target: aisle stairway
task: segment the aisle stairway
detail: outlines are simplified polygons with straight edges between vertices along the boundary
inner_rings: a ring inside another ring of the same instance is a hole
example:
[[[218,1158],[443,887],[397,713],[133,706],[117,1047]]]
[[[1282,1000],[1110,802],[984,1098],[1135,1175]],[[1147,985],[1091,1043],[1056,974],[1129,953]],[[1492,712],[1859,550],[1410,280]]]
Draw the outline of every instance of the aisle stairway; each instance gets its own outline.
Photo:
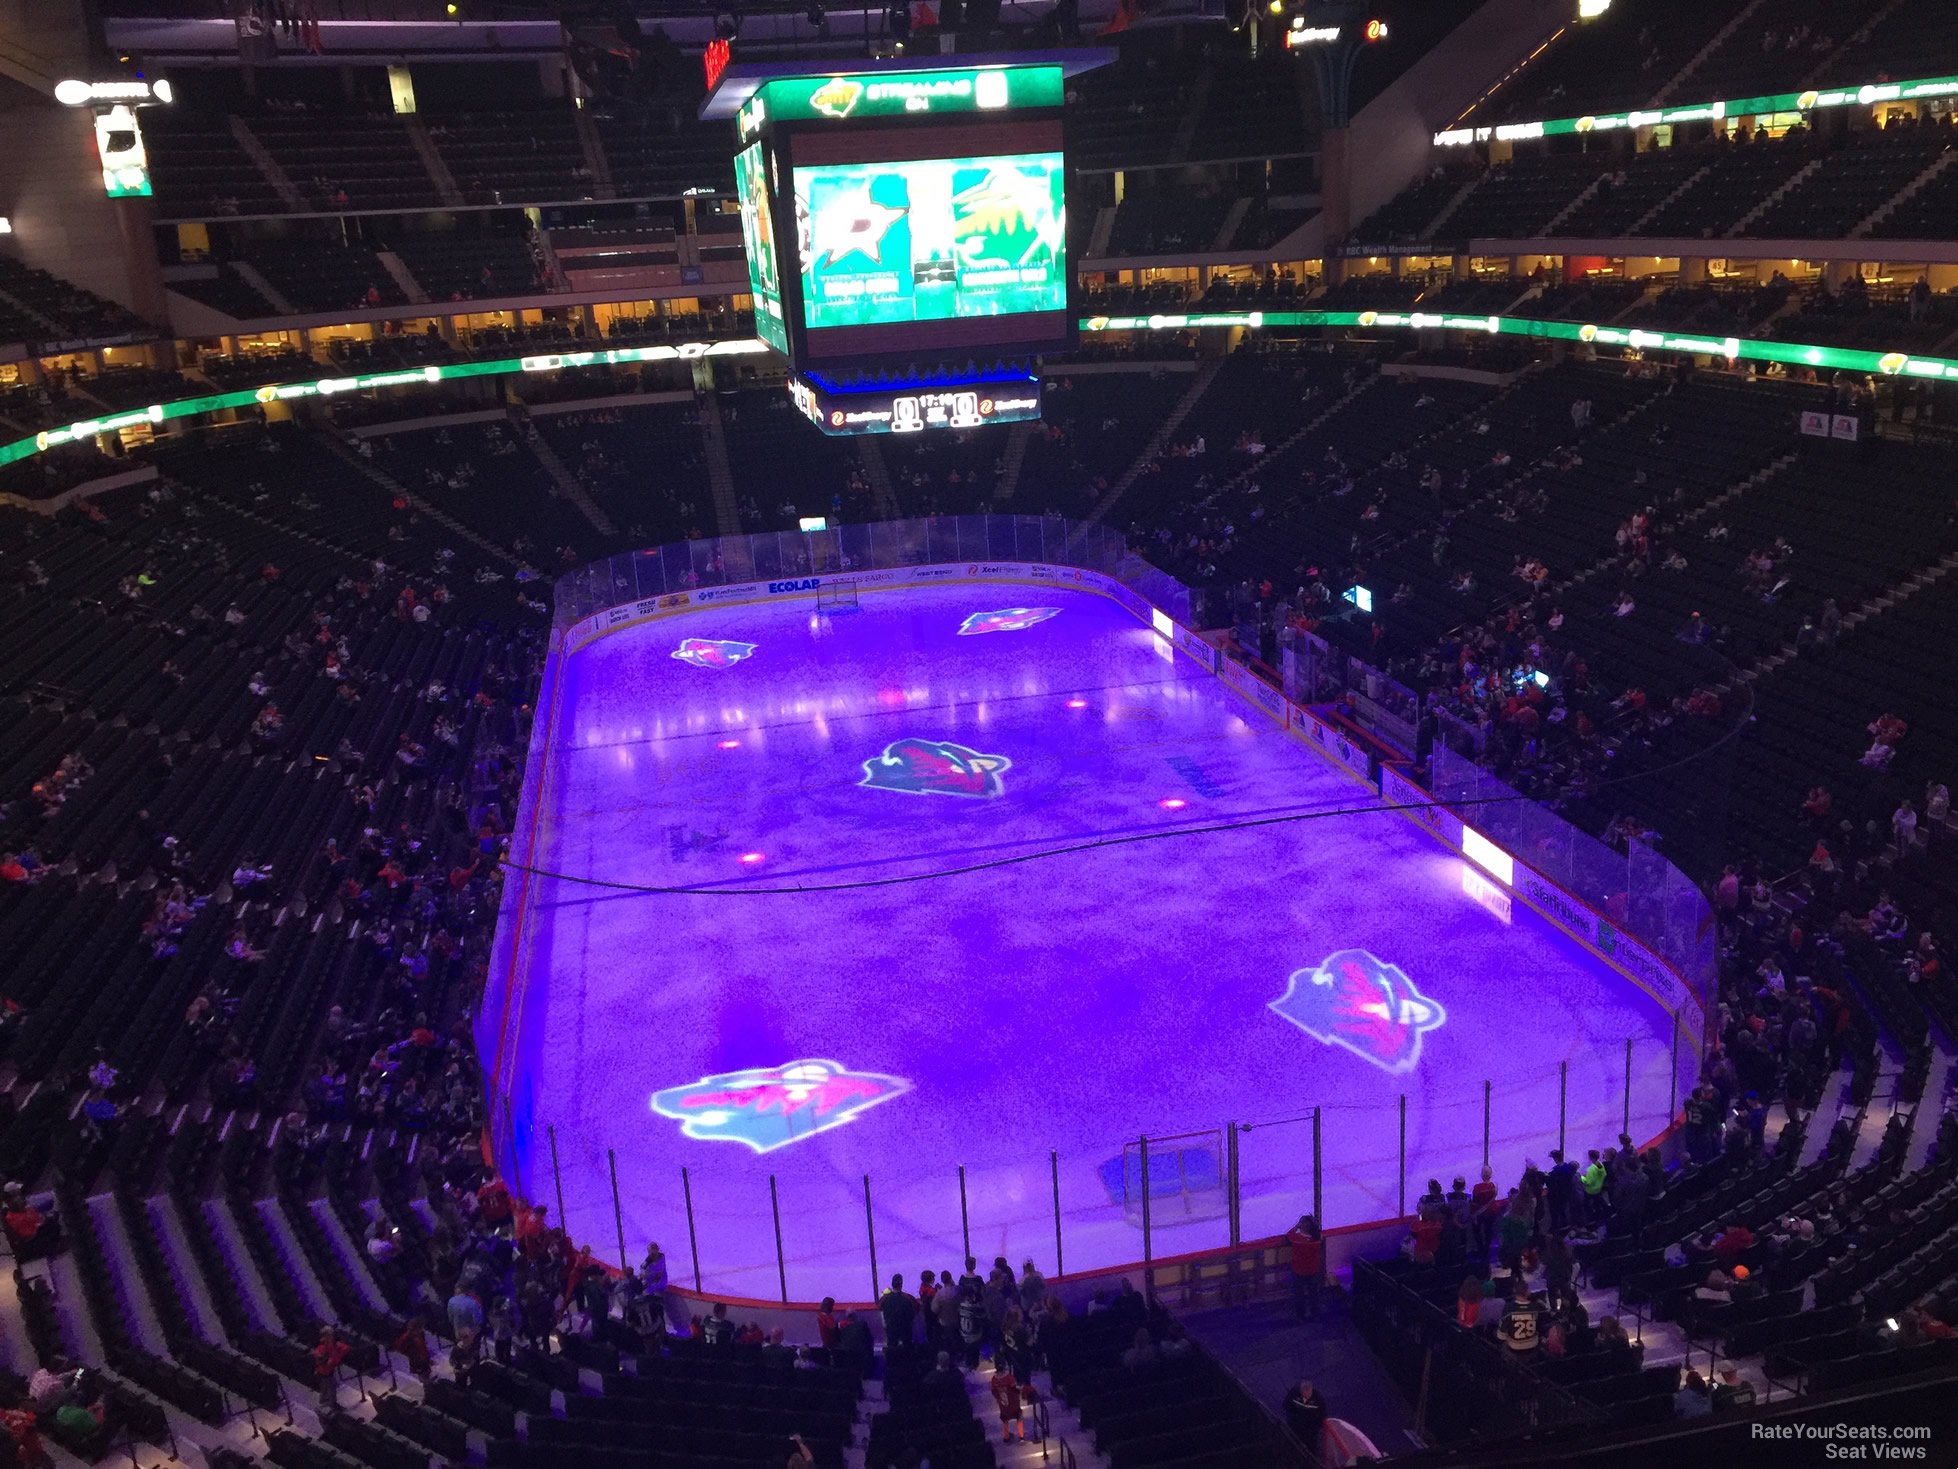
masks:
[[[617,529],[611,519],[587,492],[582,484],[535,426],[526,417],[522,426],[522,438],[529,451],[544,469],[564,497],[577,508],[600,534],[610,537],[617,534]]]
[[[1129,466],[1115,482],[1082,522],[1084,528],[1099,522],[1112,510],[1133,483],[1143,474],[1216,379],[1225,359],[1218,358],[1204,362],[1195,373],[1191,383],[1177,403],[1156,428]]]

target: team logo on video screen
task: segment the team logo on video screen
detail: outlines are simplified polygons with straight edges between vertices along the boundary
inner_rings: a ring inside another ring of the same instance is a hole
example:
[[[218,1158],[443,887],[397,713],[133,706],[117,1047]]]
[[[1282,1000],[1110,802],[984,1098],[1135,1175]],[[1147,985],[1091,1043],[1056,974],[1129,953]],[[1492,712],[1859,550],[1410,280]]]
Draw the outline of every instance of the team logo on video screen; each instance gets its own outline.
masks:
[[[705,1077],[694,1083],[657,1091],[650,1100],[654,1113],[681,1122],[683,1135],[694,1140],[724,1140],[743,1144],[761,1154],[845,1124],[875,1106],[910,1091],[911,1083],[903,1078],[870,1072],[856,1072],[830,1059],[802,1059],[779,1066],[747,1069]]]
[[[863,762],[863,786],[912,794],[937,794],[975,798],[991,798],[1004,794],[1001,776],[1013,764],[1006,756],[982,754],[955,743],[905,738],[887,745],[881,755]]]
[[[670,656],[676,659],[705,669],[725,669],[752,656],[757,645],[737,641],[690,638],[683,640]]]
[[[965,619],[958,631],[960,636],[1025,630],[1056,616],[1061,609],[1050,607],[1038,608],[1010,608],[972,614]]]
[[[1289,978],[1286,994],[1270,1003],[1270,1008],[1320,1042],[1340,1046],[1392,1074],[1412,1071],[1419,1062],[1424,1034],[1445,1024],[1446,1012],[1438,1002],[1421,995],[1402,970],[1363,950],[1349,949],[1334,953],[1314,968],[1296,970]]]

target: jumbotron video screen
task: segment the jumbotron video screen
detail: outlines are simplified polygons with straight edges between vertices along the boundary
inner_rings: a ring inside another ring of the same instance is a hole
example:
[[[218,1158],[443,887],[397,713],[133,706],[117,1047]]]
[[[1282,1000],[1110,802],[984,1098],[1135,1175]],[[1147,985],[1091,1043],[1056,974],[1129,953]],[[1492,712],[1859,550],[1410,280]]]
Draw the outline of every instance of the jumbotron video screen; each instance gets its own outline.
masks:
[[[1064,159],[1056,152],[796,167],[793,184],[805,325],[812,330],[1063,311],[1067,301]]]
[[[786,357],[790,353],[774,232],[773,213],[767,161],[759,141],[736,154],[735,173],[757,336]]]
[[[725,78],[726,100],[709,99],[708,110],[735,117],[739,144],[733,160],[757,334],[801,373],[847,374],[853,362],[875,361],[888,371],[958,353],[983,362],[1066,349],[1073,341],[1066,201],[1068,172],[1061,112],[1065,93],[1059,64],[973,65],[962,62],[944,68],[789,74],[768,68]]]

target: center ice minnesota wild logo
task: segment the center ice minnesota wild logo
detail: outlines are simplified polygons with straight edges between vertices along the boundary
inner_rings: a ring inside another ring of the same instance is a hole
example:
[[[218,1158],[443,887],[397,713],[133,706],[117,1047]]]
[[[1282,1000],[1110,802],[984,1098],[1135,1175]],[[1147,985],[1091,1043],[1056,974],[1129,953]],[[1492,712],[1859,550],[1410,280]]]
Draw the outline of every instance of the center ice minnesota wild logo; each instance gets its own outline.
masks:
[[[992,798],[1003,794],[1002,774],[1012,766],[1006,756],[981,754],[956,743],[905,738],[887,745],[881,755],[863,762],[864,777],[859,785],[912,794],[941,794],[974,798]]]

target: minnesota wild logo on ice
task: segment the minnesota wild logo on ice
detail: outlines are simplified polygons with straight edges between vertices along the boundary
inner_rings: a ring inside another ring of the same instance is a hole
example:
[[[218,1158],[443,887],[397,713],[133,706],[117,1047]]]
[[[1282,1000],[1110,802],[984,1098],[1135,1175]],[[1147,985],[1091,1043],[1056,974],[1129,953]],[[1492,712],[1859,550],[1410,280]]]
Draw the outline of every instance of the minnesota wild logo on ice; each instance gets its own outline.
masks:
[[[858,1072],[830,1059],[801,1059],[778,1066],[750,1068],[708,1076],[692,1083],[658,1091],[650,1098],[653,1112],[681,1122],[684,1135],[695,1140],[725,1140],[743,1144],[761,1154],[845,1124],[871,1108],[911,1090],[909,1080],[872,1072]]]
[[[1424,1034],[1445,1024],[1446,1013],[1440,1003],[1421,994],[1402,970],[1362,949],[1338,950],[1315,967],[1297,970],[1290,976],[1286,994],[1270,1003],[1270,1008],[1320,1042],[1337,1045],[1391,1073],[1406,1073],[1418,1066]]]
[[[757,645],[740,641],[705,639],[688,637],[669,656],[699,668],[712,669],[725,669],[753,655]]]
[[[888,744],[880,755],[862,763],[865,774],[859,785],[912,794],[937,794],[976,798],[994,798],[1004,793],[1000,776],[1012,766],[1006,756],[983,754],[952,742],[904,738]]]

